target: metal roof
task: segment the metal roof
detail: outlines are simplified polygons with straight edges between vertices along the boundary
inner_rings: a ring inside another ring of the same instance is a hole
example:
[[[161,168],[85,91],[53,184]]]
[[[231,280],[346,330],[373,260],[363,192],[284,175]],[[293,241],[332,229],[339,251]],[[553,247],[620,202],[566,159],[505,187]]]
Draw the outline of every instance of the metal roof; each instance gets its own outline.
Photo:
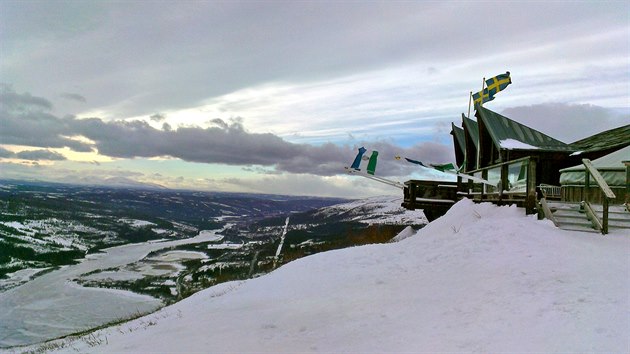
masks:
[[[465,131],[469,133],[470,137],[476,148],[478,148],[479,133],[478,124],[477,122],[471,119],[466,117],[462,114],[463,126],[465,127]]]
[[[630,124],[625,126],[624,126],[599,133],[595,135],[585,138],[569,144],[575,151],[588,152],[611,149],[617,147],[622,147],[630,145]]]
[[[452,122],[452,131],[451,133],[455,138],[461,150],[461,151],[465,151],[465,133],[463,129],[459,127],[455,126],[454,122],[453,124]]]
[[[528,145],[537,150],[554,151],[575,151],[575,149],[567,144],[551,137],[534,129],[528,127],[499,114],[491,111],[481,106],[477,106],[476,116],[478,120],[482,120],[485,127],[495,144],[499,148],[507,148],[502,146],[502,141],[505,146],[507,141],[517,141],[523,144],[522,150],[529,150]]]

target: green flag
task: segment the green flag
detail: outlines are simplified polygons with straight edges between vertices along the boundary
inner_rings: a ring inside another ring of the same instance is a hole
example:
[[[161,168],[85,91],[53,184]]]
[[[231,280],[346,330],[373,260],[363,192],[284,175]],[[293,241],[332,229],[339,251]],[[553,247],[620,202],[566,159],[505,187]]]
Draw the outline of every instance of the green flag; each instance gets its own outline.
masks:
[[[377,161],[378,153],[378,151],[372,151],[372,153],[369,160],[367,168],[367,173],[373,175],[374,175]]]

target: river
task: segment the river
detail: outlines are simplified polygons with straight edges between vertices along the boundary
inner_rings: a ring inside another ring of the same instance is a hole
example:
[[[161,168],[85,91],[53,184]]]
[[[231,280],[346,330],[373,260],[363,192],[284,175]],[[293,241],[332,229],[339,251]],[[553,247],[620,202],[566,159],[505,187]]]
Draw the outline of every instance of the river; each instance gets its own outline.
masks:
[[[151,312],[162,306],[162,301],[149,296],[121,290],[82,287],[71,280],[87,272],[121,266],[138,261],[151,252],[177,245],[213,241],[220,238],[215,231],[202,231],[197,237],[171,241],[131,244],[104,249],[101,253],[90,255],[76,265],[66,266],[36,278],[22,285],[0,293],[0,348],[21,345],[33,344],[95,327],[139,313]]]

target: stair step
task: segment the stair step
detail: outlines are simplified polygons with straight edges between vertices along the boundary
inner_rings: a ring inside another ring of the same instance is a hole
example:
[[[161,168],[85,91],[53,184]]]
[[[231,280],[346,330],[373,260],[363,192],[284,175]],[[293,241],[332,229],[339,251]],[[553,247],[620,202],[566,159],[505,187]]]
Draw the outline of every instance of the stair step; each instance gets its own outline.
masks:
[[[559,227],[568,226],[579,226],[588,227],[593,229],[593,225],[590,221],[586,220],[567,221],[563,220],[556,220],[558,223]]]
[[[561,225],[558,227],[563,230],[572,231],[588,232],[593,233],[598,233],[600,232],[596,230],[591,227],[585,227],[583,226],[581,227],[577,225],[569,225],[565,226]]]
[[[616,212],[614,213],[630,214],[630,212],[627,211],[625,207],[621,206],[613,205],[615,206],[609,206],[609,213]],[[596,211],[600,212],[603,210],[603,206],[598,204],[591,204],[591,207]]]
[[[559,228],[565,230],[598,233],[599,232],[592,224],[584,210],[581,203],[577,202],[552,202],[548,201],[547,204],[552,212]],[[608,217],[608,225],[609,229],[621,230],[625,231],[630,229],[630,212],[622,205],[609,206]],[[601,220],[603,216],[603,205],[590,204],[597,217]]]
[[[613,221],[609,220],[608,227],[609,225],[609,228],[613,227],[615,228],[630,229],[630,222],[623,222]]]
[[[554,210],[571,210],[578,211],[582,209],[580,205],[580,204],[571,205],[559,204],[550,204],[548,203],[549,208],[553,211]]]
[[[552,212],[552,215],[556,218],[560,218],[564,217],[571,218],[587,218],[586,214],[584,213],[573,212],[561,211],[555,211],[557,212]]]

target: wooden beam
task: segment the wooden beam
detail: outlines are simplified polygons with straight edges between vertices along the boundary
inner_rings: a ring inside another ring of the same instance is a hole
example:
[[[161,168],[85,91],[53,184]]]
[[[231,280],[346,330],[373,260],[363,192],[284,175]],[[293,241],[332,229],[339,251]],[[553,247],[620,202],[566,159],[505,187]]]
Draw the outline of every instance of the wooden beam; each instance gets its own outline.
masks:
[[[542,198],[540,202],[544,213],[545,217],[546,218],[552,221],[555,226],[558,227],[558,223],[550,209],[547,203],[545,198]]]
[[[534,214],[536,207],[536,172],[537,174],[536,165],[536,159],[532,158],[528,161],[527,184],[527,192],[525,204],[526,210],[526,214]]]
[[[586,168],[588,173],[593,176],[593,178],[602,190],[605,196],[610,199],[615,199],[616,197],[597,169],[594,167],[589,159],[583,159],[582,161]]]

